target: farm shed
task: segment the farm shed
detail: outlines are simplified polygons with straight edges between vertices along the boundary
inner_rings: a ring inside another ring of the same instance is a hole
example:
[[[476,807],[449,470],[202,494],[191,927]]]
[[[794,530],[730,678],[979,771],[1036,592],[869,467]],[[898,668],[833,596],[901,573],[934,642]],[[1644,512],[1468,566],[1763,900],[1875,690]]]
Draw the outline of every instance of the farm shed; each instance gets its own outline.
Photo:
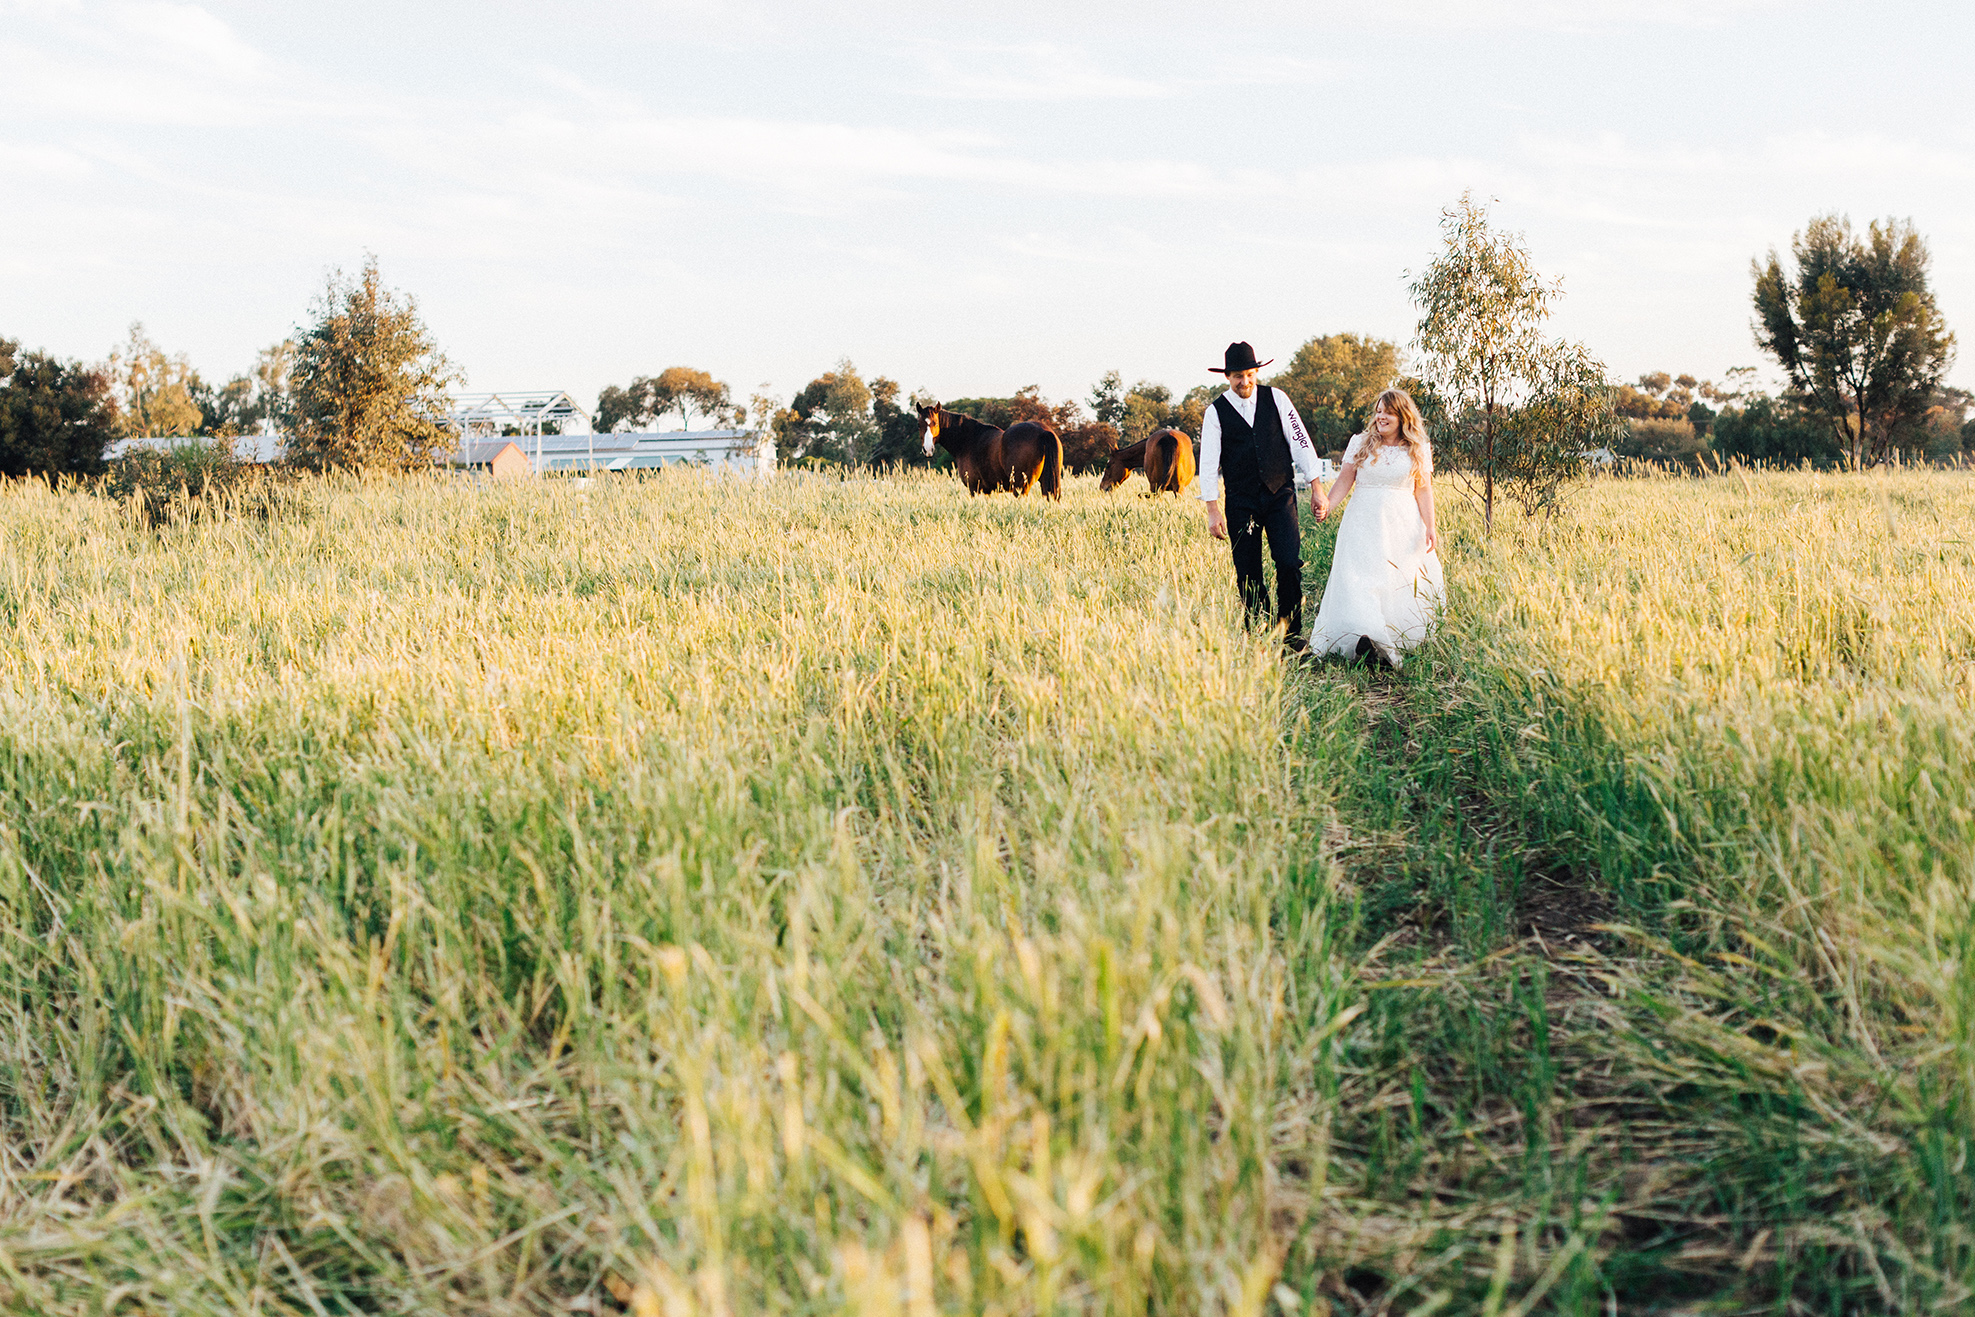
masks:
[[[531,467],[528,457],[516,441],[505,439],[470,441],[446,457],[449,466],[501,478],[524,476],[530,473]]]
[[[539,472],[619,471],[653,469],[683,465],[740,475],[768,475],[776,468],[773,438],[750,431],[726,429],[721,430],[632,433],[544,435],[530,439],[539,454]]]
[[[115,441],[104,451],[105,460],[116,460],[135,450],[148,449],[162,452],[189,446],[208,446],[223,441],[207,436],[138,436]],[[286,454],[286,437],[280,434],[256,433],[232,437],[230,441],[234,456],[242,462],[264,464],[281,460]]]

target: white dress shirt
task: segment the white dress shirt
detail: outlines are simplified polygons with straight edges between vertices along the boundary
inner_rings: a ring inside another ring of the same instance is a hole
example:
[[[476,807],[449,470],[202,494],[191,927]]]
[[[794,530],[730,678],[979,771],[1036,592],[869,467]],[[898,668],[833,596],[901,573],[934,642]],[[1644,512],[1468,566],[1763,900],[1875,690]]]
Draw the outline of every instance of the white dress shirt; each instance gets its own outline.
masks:
[[[1318,458],[1295,406],[1281,389],[1272,389],[1268,392],[1275,402],[1289,448],[1296,479],[1303,484],[1320,479]],[[1217,407],[1210,401],[1202,423],[1200,460],[1198,471],[1199,498],[1210,502],[1218,499],[1221,449],[1221,427]],[[1257,402],[1264,386],[1258,384],[1255,393],[1245,400],[1229,389],[1222,394],[1247,424],[1254,426]]]

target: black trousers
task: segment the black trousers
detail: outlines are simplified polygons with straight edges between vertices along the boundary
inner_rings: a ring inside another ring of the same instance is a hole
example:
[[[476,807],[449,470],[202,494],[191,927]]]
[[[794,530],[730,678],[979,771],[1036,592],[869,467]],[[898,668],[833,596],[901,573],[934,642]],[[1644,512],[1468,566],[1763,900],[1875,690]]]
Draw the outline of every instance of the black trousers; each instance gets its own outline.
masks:
[[[1303,623],[1303,597],[1299,513],[1293,480],[1273,495],[1262,489],[1227,494],[1226,518],[1237,584],[1251,624],[1267,607],[1267,592],[1263,569],[1263,538],[1265,534],[1276,575],[1276,622],[1287,622],[1286,636],[1299,636]]]

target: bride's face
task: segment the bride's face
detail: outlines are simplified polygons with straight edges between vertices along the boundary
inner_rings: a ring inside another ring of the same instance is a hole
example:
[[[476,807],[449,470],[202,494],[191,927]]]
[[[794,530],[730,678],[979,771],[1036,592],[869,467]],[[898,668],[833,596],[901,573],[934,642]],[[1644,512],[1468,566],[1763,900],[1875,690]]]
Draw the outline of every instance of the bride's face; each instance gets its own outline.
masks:
[[[1399,435],[1399,419],[1382,405],[1374,412],[1373,423],[1376,435],[1381,441],[1390,442]]]

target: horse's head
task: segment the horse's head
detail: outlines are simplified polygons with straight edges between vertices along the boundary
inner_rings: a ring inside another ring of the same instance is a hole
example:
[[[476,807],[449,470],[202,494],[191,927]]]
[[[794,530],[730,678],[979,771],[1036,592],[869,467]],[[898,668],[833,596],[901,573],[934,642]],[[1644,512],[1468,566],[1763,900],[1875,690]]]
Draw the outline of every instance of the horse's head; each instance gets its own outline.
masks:
[[[1107,492],[1123,483],[1129,476],[1131,469],[1120,452],[1114,452],[1100,481],[1100,492]]]
[[[935,402],[929,405],[916,407],[922,426],[922,444],[923,454],[928,458],[932,457],[941,432],[941,408],[939,403]]]

